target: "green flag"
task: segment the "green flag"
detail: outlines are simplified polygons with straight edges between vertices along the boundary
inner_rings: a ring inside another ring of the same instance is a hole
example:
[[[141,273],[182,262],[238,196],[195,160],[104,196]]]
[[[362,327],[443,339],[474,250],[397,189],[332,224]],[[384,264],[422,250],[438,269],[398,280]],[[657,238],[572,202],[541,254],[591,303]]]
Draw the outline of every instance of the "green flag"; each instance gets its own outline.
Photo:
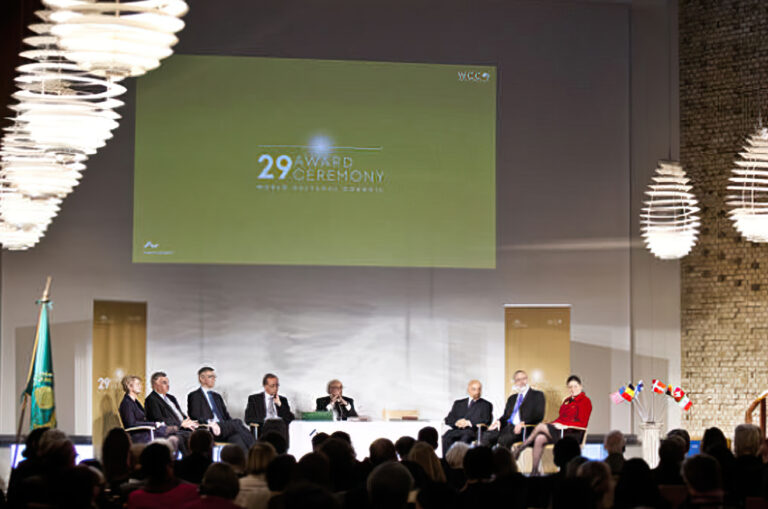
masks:
[[[38,301],[41,307],[34,347],[26,388],[22,396],[26,394],[30,396],[30,428],[33,429],[46,426],[55,428],[56,422],[54,395],[54,384],[51,345],[50,338],[49,315],[50,301]]]

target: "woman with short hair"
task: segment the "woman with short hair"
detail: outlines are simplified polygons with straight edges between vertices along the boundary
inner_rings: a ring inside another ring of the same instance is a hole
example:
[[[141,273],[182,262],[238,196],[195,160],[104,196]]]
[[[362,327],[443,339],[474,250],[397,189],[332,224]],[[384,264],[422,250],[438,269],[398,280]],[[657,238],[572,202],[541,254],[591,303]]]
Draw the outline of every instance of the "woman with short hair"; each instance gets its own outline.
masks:
[[[591,401],[583,391],[582,380],[576,375],[570,375],[566,383],[570,395],[564,399],[561,405],[558,418],[550,423],[539,423],[529,435],[526,441],[516,446],[513,450],[516,460],[525,447],[533,447],[532,461],[533,465],[531,475],[538,475],[540,462],[544,448],[548,444],[553,444],[563,436],[573,436],[580,444],[587,428],[592,409]]]

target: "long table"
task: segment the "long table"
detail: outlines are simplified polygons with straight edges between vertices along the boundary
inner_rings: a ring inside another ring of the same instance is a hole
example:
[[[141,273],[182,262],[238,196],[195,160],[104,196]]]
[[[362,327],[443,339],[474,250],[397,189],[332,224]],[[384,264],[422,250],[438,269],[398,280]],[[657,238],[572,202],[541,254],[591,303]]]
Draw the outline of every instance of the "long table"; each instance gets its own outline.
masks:
[[[297,460],[307,453],[312,452],[311,440],[315,433],[324,432],[330,434],[336,431],[342,431],[349,434],[358,459],[361,460],[368,456],[369,447],[372,442],[379,438],[387,438],[394,442],[402,436],[409,436],[416,438],[420,429],[427,426],[433,426],[440,434],[442,422],[437,420],[399,421],[369,421],[365,422],[341,421],[304,421],[296,420],[289,425],[290,444],[289,453],[295,456]],[[441,455],[441,450],[439,446],[436,454]]]

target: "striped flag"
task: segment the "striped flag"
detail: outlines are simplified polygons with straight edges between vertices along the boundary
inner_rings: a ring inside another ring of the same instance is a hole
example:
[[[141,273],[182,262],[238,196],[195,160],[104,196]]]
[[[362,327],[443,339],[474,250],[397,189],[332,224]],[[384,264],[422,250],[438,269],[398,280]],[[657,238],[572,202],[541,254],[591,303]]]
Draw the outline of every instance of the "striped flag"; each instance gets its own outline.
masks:
[[[667,389],[667,386],[659,380],[657,379],[653,379],[652,382],[652,386],[653,392],[661,394],[665,393]]]

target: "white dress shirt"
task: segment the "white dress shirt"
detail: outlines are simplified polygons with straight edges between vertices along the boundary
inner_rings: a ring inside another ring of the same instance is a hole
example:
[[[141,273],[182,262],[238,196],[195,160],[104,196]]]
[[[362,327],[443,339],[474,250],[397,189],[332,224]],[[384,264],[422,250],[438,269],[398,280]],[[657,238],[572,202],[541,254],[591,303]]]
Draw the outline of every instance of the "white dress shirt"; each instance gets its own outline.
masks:
[[[211,421],[218,423],[220,421],[217,417],[215,412],[213,412],[213,407],[211,406],[211,402],[210,398],[213,396],[209,396],[209,393],[212,392],[211,389],[206,388],[202,386],[201,387],[202,391],[203,390],[205,397],[205,399],[211,409],[213,415],[213,419],[209,419],[209,423]],[[221,409],[218,410],[221,412]]]
[[[333,417],[334,421],[339,421],[341,418],[337,409],[335,403],[331,402],[326,407],[327,410],[333,412]],[[345,407],[348,412],[351,410],[351,406],[345,399]]]
[[[530,388],[527,384],[518,394],[518,399],[521,399],[521,406]],[[512,423],[515,425],[519,424],[521,422],[520,415],[520,407],[517,412],[513,417]],[[514,411],[514,405],[513,408]]]
[[[277,411],[277,406],[274,402],[274,396],[270,396],[265,390],[264,394],[266,413],[266,419],[274,419],[279,418]]]
[[[180,422],[184,421],[184,417],[183,416],[176,407],[173,403],[167,396],[167,394],[163,394],[162,396],[161,394],[161,399],[168,405],[174,414]]]

